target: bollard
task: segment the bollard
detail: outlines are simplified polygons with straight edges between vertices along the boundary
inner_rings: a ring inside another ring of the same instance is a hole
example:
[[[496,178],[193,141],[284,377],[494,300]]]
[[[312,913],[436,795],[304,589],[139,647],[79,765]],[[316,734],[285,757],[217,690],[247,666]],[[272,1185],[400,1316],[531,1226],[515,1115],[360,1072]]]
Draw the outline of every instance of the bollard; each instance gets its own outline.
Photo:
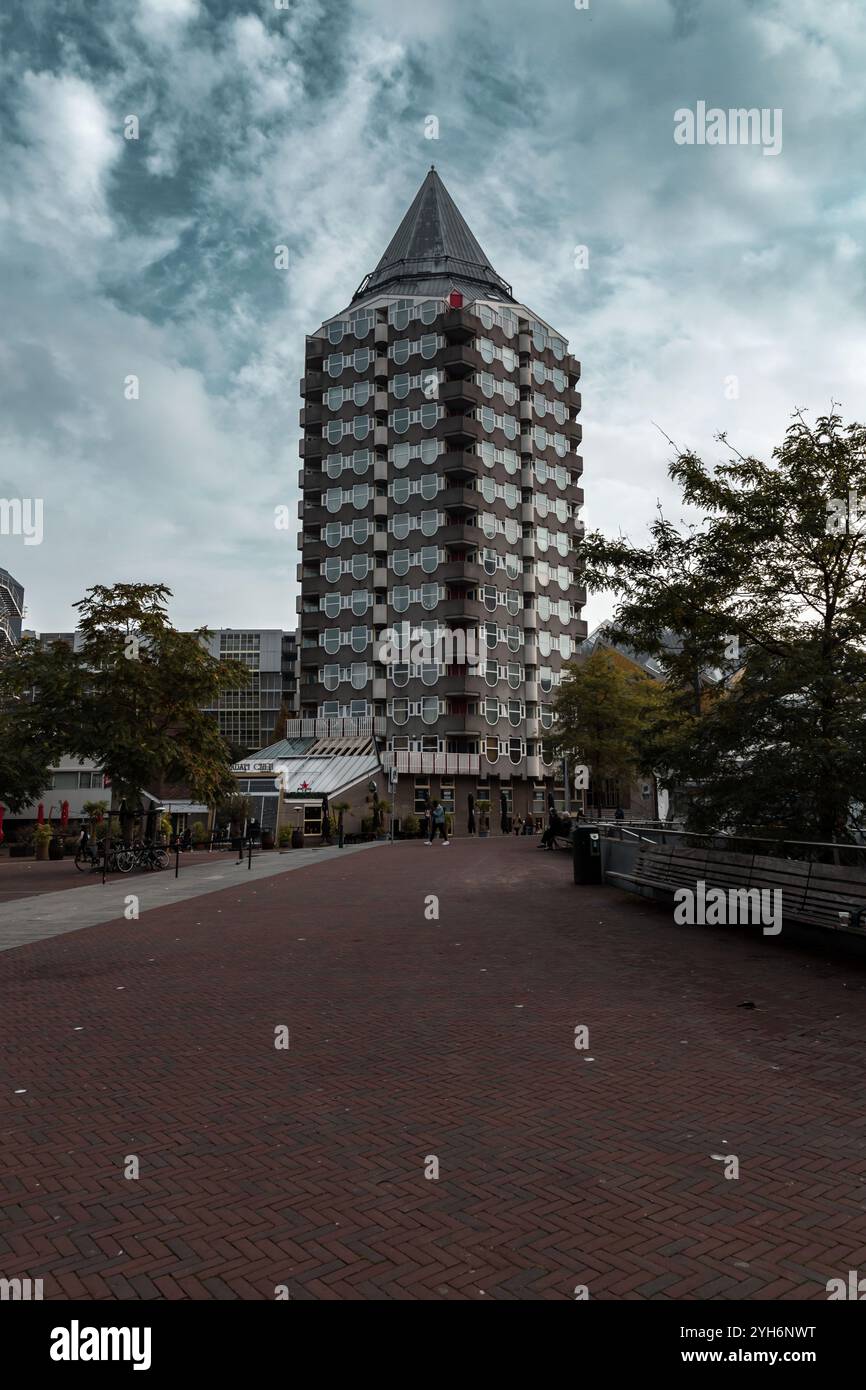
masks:
[[[177,843],[175,849],[176,857],[175,874],[176,879],[179,874],[179,853],[180,855],[179,843]]]

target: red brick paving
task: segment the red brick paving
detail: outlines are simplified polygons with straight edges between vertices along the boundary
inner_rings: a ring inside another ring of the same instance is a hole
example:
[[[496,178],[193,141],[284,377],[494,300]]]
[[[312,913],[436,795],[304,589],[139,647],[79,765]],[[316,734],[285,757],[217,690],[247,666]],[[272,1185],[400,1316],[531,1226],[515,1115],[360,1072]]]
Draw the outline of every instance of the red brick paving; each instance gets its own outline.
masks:
[[[101,883],[101,872],[79,872],[72,857],[57,861],[38,861],[33,858],[14,860],[2,855],[0,859],[0,904],[25,898]],[[214,860],[237,859],[237,851],[214,851],[209,854],[192,850],[181,855],[181,873],[187,863],[194,867]],[[109,881],[130,879],[151,871],[137,870],[124,877],[114,874],[109,876]]]
[[[46,1299],[269,1298],[284,1284],[293,1299],[568,1299],[580,1283],[599,1299],[824,1299],[826,1280],[866,1266],[866,1123],[863,1100],[865,966],[722,928],[675,927],[668,912],[613,890],[573,887],[567,855],[540,855],[533,840],[386,846],[145,914],[138,923],[115,922],[10,951],[0,957],[2,1060],[0,1276],[44,1277]],[[730,1181],[712,1154],[737,1154],[740,1180]],[[427,894],[440,895],[440,921],[423,916]],[[292,1031],[289,1051],[272,1046],[279,1023]],[[578,1023],[591,1030],[587,1053],[572,1045]],[[124,1159],[140,1158],[140,1179],[123,1179]],[[439,1157],[439,1181],[423,1177],[427,1155]]]

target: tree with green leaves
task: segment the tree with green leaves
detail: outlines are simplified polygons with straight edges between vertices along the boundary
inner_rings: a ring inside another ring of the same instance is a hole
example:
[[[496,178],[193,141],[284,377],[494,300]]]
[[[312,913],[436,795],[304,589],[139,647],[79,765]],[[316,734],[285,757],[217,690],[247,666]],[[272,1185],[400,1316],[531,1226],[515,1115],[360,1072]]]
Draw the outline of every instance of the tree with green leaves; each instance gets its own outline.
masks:
[[[165,585],[121,584],[93,587],[78,604],[80,640],[76,651],[59,642],[44,651],[27,642],[0,669],[0,706],[13,738],[20,736],[24,747],[46,748],[52,757],[64,753],[94,760],[109,776],[115,797],[137,808],[143,791],[161,780],[186,783],[194,799],[209,802],[232,791],[231,755],[214,718],[202,711],[226,688],[243,688],[250,675],[239,663],[218,661],[206,649],[207,629],[181,633],[170,623],[165,605],[172,593]]]
[[[670,694],[691,717],[666,732],[667,786],[688,787],[688,821],[690,828],[782,833],[791,838],[833,839],[850,834],[853,811],[866,803],[866,520],[866,429],[831,413],[810,424],[799,412],[768,462],[735,452],[727,462],[710,468],[691,451],[679,452],[669,469],[685,503],[700,510],[701,522],[678,527],[658,514],[645,547],[593,533],[582,544],[587,582],[593,588],[613,591],[617,602],[610,635],[655,656],[667,675]]]
[[[80,692],[78,665],[70,647],[59,642],[55,654],[42,651],[34,641],[26,639],[7,653],[0,665],[0,799],[14,815],[42,797],[50,784],[51,770],[69,749],[68,741],[72,724],[68,711],[74,708]],[[44,683],[54,691],[54,708],[51,718],[44,720],[32,702],[34,688]]]
[[[567,755],[572,765],[587,766],[594,788],[600,788],[606,779],[627,785],[641,772],[648,771],[645,738],[647,726],[660,718],[664,690],[650,675],[621,663],[610,649],[598,644],[588,657],[567,664],[563,681],[556,692],[555,701],[557,750]]]

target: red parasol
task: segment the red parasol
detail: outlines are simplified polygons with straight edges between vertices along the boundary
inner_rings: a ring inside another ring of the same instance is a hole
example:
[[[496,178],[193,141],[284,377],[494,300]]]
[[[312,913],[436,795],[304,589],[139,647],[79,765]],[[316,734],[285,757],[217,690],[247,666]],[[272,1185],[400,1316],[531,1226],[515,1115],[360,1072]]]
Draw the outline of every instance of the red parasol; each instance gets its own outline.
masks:
[[[40,825],[44,824],[45,816],[44,803],[40,802],[38,805],[37,816],[37,823]]]
[[[68,800],[64,800],[61,805],[60,824],[61,828],[65,829],[67,827],[69,818],[69,804]]]
[[[5,813],[5,807],[0,804],[0,844],[2,844],[4,840],[4,833],[2,828],[3,820]]]

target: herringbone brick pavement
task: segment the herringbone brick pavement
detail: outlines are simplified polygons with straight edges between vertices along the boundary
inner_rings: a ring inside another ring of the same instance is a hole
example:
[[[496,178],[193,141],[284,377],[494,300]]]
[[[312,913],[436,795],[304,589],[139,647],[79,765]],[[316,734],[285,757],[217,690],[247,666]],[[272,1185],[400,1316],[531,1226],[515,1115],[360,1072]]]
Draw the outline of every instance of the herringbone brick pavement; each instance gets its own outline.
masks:
[[[865,966],[729,928],[676,927],[664,909],[608,889],[573,887],[567,855],[540,855],[531,839],[402,844],[308,868],[7,952],[0,957],[0,1148],[0,1276],[44,1278],[46,1299],[262,1299],[284,1284],[293,1299],[568,1299],[583,1284],[594,1299],[824,1299],[826,1280],[866,1266],[866,1118],[863,1101]],[[741,1176],[731,1181],[715,1155],[737,1155]],[[289,1050],[273,1047],[279,1024],[290,1029]],[[589,1049],[573,1046],[578,1024],[589,1028]],[[128,1155],[139,1158],[140,1178],[123,1177]],[[438,896],[439,920],[424,916],[428,895]],[[439,1180],[424,1178],[432,1156],[439,1160]]]

